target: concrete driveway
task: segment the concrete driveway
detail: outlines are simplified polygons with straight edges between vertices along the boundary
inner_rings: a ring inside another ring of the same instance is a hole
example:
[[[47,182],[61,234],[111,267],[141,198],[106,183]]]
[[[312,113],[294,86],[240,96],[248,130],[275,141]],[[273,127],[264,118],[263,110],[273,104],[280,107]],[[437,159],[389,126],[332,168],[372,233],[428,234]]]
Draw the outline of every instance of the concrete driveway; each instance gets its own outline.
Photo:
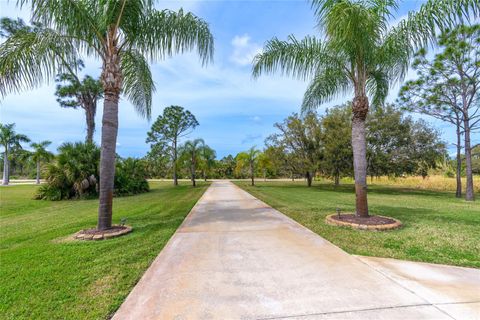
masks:
[[[421,268],[409,267],[370,258],[361,258],[350,255],[229,182],[221,181],[212,184],[118,310],[112,319],[341,319],[480,319],[480,270],[423,264],[407,263]]]

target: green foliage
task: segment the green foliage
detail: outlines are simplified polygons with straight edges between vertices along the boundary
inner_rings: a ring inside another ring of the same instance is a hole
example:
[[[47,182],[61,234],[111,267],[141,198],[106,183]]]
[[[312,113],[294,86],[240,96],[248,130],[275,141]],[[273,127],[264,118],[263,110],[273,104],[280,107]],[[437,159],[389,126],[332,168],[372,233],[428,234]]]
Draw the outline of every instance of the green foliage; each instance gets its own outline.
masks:
[[[15,133],[15,123],[7,124],[0,124],[0,145],[6,149],[15,148],[20,149],[22,148],[21,143],[31,142],[30,140],[26,135],[20,134]]]
[[[427,57],[427,51],[423,48],[416,53],[413,66],[417,73],[417,79],[408,81],[401,88],[398,99],[404,109],[428,115],[459,127],[459,132],[468,129],[472,130],[480,126],[479,100],[480,74],[480,25],[468,26],[461,25],[454,29],[441,34],[438,41],[442,50],[431,61]],[[464,119],[470,121],[469,128],[464,128]]]
[[[117,196],[132,195],[149,191],[149,187],[148,183],[146,179],[147,173],[147,169],[145,161],[139,159],[131,158],[127,158],[125,159],[118,159],[116,164],[116,168],[114,185],[115,195]]]
[[[180,106],[175,106],[171,105],[163,110],[163,114],[158,116],[158,117],[147,134],[146,142],[151,144],[151,150],[149,153],[149,159],[158,164],[165,164],[169,161],[175,174],[177,170],[178,146],[180,139],[190,134],[192,130],[196,128],[199,124],[194,115],[189,111]]]
[[[40,186],[35,197],[36,199],[51,200],[55,201],[69,199],[78,199],[93,198],[98,196],[99,178],[100,149],[94,144],[88,143],[77,142],[75,143],[66,143],[59,147],[56,161],[45,166],[44,173],[46,183]],[[146,166],[143,161],[130,158],[125,159],[117,159],[115,180],[114,185],[114,195],[119,196],[128,195],[140,193],[148,191],[148,184],[146,180]]]
[[[34,162],[49,161],[55,156],[45,148],[51,145],[51,141],[41,141],[43,142],[35,143],[30,143],[32,144],[30,146],[34,149],[32,153],[31,152],[31,157]]]
[[[190,177],[194,187],[196,184],[196,173],[199,165],[201,161],[202,153],[205,146],[205,143],[203,139],[196,139],[194,140],[188,140],[181,146],[179,148],[180,161],[183,165],[189,172]]]
[[[100,150],[95,144],[76,142],[78,143],[65,143],[58,148],[59,153],[55,162],[47,165],[44,172],[46,182],[39,189],[35,199],[52,200],[57,200],[87,198],[97,196],[98,190],[98,178],[100,154]]]
[[[281,123],[274,124],[274,127],[280,132],[270,135],[267,139],[267,146],[273,146],[281,149],[285,155],[284,160],[291,168],[295,168],[295,172],[307,173],[314,176],[315,171],[319,168],[319,163],[323,157],[323,148],[321,136],[322,132],[319,120],[317,114],[312,112],[306,114],[302,117],[295,113],[288,117]]]
[[[234,178],[235,170],[236,166],[236,162],[235,158],[231,155],[228,155],[217,161],[216,160],[214,176],[216,178],[225,178],[230,179]]]
[[[261,155],[261,151],[254,146],[248,150],[243,152],[238,153],[235,158],[236,166],[234,171],[236,176],[241,177],[249,176],[250,177],[255,174],[255,168],[256,168]]]
[[[322,136],[321,137],[323,148],[323,159],[320,165],[320,169],[325,176],[334,178],[337,185],[341,177],[347,176],[351,176],[353,172],[353,154],[351,144],[351,108],[348,103],[346,105],[333,107],[327,110],[325,115],[321,117]]]

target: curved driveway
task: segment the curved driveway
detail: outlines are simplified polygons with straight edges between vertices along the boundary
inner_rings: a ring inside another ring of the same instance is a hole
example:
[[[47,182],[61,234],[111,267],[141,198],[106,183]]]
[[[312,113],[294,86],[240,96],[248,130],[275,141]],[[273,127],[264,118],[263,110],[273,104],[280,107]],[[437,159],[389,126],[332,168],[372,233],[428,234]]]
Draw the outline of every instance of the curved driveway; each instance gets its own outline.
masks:
[[[416,267],[401,266],[402,270],[395,272],[395,260],[360,258],[350,255],[229,182],[219,181],[212,184],[121,306],[113,319],[329,319],[480,319],[480,270],[448,267],[412,263]],[[421,274],[415,279],[408,274],[409,270],[414,273],[424,272],[427,282]]]

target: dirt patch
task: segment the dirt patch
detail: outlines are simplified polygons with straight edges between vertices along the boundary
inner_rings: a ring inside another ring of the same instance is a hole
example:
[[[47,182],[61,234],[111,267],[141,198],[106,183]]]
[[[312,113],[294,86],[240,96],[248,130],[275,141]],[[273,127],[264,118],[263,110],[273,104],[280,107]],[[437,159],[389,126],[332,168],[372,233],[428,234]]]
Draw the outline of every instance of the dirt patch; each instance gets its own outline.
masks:
[[[331,225],[344,226],[365,230],[389,230],[398,228],[402,225],[400,221],[396,219],[382,216],[378,216],[360,217],[354,214],[341,214],[340,216],[336,214],[333,214],[326,217],[326,223]]]

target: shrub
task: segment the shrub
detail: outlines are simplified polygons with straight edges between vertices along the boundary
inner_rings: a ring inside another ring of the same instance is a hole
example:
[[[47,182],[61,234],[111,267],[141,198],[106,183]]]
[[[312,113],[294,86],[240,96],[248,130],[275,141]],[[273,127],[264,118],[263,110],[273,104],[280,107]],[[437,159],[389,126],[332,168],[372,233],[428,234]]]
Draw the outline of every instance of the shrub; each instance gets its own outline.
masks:
[[[36,199],[55,200],[85,198],[97,196],[98,190],[97,184],[98,178],[98,168],[100,156],[100,150],[95,144],[76,142],[78,143],[66,143],[59,147],[59,153],[55,162],[47,165],[44,172],[46,183],[39,188]]]
[[[100,154],[100,149],[94,144],[78,142],[76,143],[66,143],[59,147],[59,153],[55,162],[48,164],[45,168],[44,174],[46,181],[39,189],[35,199],[53,200],[93,198],[98,196],[98,190]],[[115,187],[114,192],[115,196],[130,195],[149,191],[148,183],[145,178],[146,174],[145,164],[140,160],[130,158],[125,159],[117,159],[115,180],[114,185]]]
[[[133,158],[128,158],[124,159],[117,159],[116,167],[116,171],[114,183],[114,191],[116,196],[131,195],[150,191],[148,183],[146,179],[147,173],[147,166],[144,160],[137,159]]]

